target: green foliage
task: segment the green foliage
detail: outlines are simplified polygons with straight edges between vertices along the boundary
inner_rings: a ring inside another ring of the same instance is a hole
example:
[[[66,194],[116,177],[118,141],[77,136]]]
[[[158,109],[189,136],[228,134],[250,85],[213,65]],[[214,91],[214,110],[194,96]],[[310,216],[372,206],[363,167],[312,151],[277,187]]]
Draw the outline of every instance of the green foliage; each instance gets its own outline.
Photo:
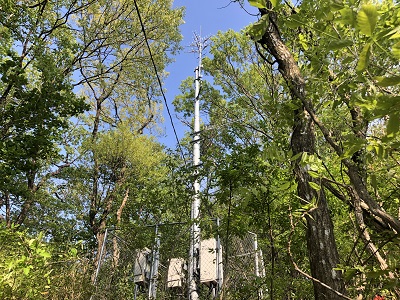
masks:
[[[20,208],[20,212],[13,211],[10,216],[16,222],[23,223],[35,203],[41,202],[36,191],[44,186],[51,177],[60,173],[62,168],[69,167],[79,154],[74,149],[78,148],[80,141],[75,144],[70,140],[71,118],[75,122],[82,119],[91,121],[91,116],[96,115],[96,108],[102,111],[102,121],[95,126],[105,129],[126,121],[132,130],[140,132],[160,119],[159,90],[147,49],[142,36],[137,34],[141,29],[132,1],[96,2],[83,5],[75,1],[67,0],[55,3],[42,2],[32,6],[25,3],[11,3],[2,5],[0,27],[3,38],[0,42],[0,104],[2,108],[0,116],[0,134],[3,141],[0,145],[0,174],[8,180],[1,186],[1,193]],[[152,2],[149,6],[143,2],[140,7],[146,24],[163,24],[158,31],[149,31],[147,37],[155,42],[151,43],[153,58],[160,71],[171,61],[164,50],[168,48],[173,53],[179,49],[177,42],[181,39],[178,27],[181,22],[182,8],[172,9],[170,0]],[[83,117],[82,113],[92,108]]]
[[[67,0],[55,3],[47,1],[30,6],[23,2],[2,1],[0,15],[0,141],[0,203],[5,208],[8,227],[26,207],[27,215],[20,228],[0,229],[0,299],[86,299],[95,294],[108,299],[133,297],[131,273],[134,250],[148,246],[155,238],[146,225],[168,221],[187,222],[190,215],[192,170],[175,155],[167,152],[153,139],[141,134],[145,128],[151,128],[160,115],[160,94],[140,29],[132,1],[98,1],[80,7],[77,1]],[[298,199],[292,165],[297,162],[312,178],[308,185],[317,192],[326,191],[331,215],[335,224],[335,235],[344,264],[337,267],[343,271],[352,297],[360,286],[370,295],[383,291],[387,297],[393,296],[397,279],[390,278],[390,272],[398,276],[397,237],[363,207],[363,215],[372,239],[389,265],[384,271],[368,251],[357,230],[348,176],[342,162],[349,160],[360,164],[365,187],[390,215],[398,215],[400,178],[398,174],[400,115],[399,99],[400,77],[398,66],[400,55],[399,7],[390,1],[372,3],[348,1],[302,1],[294,5],[277,1],[249,0],[250,5],[278,15],[277,26],[306,79],[305,91],[316,115],[342,153],[337,156],[321,132],[316,130],[317,153],[291,154],[290,145],[294,111],[300,108],[278,72],[278,68],[272,56],[262,48],[254,49],[254,41],[260,41],[271,23],[267,13],[241,33],[230,31],[216,34],[210,49],[211,57],[204,59],[204,69],[214,82],[203,82],[201,110],[210,117],[202,126],[202,167],[199,175],[207,185],[202,192],[201,223],[205,235],[212,236],[216,229],[209,218],[221,218],[220,235],[225,242],[234,236],[244,237],[249,230],[257,232],[264,255],[266,278],[253,278],[251,282],[268,290],[270,298],[307,299],[312,293],[311,283],[294,271],[291,260],[295,261],[302,270],[309,271],[302,218],[318,205],[318,199]],[[139,2],[147,28],[158,28],[148,31],[153,57],[160,72],[170,60],[166,50],[178,51],[182,9],[171,9],[171,0]],[[118,227],[118,237],[111,248],[109,244],[98,280],[97,293],[91,284],[93,269],[92,257],[98,253],[100,237],[106,227]],[[182,256],[186,253],[186,243],[175,237],[187,239],[187,228],[160,229],[164,242],[161,247]],[[193,78],[188,78],[181,85],[182,94],[173,102],[186,119],[192,116]],[[255,292],[254,285],[242,283],[225,294],[238,299]],[[77,118],[84,125],[71,128],[71,117]],[[288,215],[301,220],[295,229]],[[287,254],[288,240],[291,240],[292,258]],[[117,250],[135,248],[123,251],[116,264]],[[82,240],[80,244],[68,244]]]
[[[372,45],[371,43],[367,43],[363,48],[360,54],[356,70],[358,72],[363,72],[368,66],[370,58]]]
[[[367,36],[371,36],[373,33],[377,22],[378,16],[378,12],[376,6],[372,4],[367,4],[362,6],[358,13],[357,18],[357,22],[360,32]]]
[[[0,283],[0,297],[4,299],[40,299],[47,293],[50,288],[50,277],[52,270],[49,264],[51,256],[50,250],[42,241],[42,235],[32,239],[24,232],[14,232],[2,226],[0,233],[1,250],[0,251],[0,272],[1,276]]]
[[[225,297],[230,300],[245,297],[256,297],[255,289],[256,285],[269,290],[272,297],[280,298],[289,297],[307,297],[311,291],[311,285],[292,270],[287,252],[288,235],[290,231],[289,208],[300,211],[301,207],[298,202],[293,200],[297,186],[293,182],[290,165],[291,161],[287,136],[290,131],[292,116],[292,106],[287,102],[285,93],[280,87],[280,79],[272,75],[274,71],[261,61],[251,41],[246,34],[230,31],[217,34],[209,51],[213,57],[204,59],[204,68],[208,75],[212,75],[214,86],[207,82],[202,81],[201,108],[209,117],[209,123],[203,124],[202,163],[201,175],[207,177],[207,185],[203,193],[201,211],[204,218],[218,216],[221,220],[220,234],[224,243],[246,235],[248,230],[258,233],[260,247],[263,251],[266,276],[253,281],[254,278],[241,279],[240,287],[237,283],[227,284]],[[174,103],[186,118],[191,117],[192,103],[191,78],[182,83],[182,94],[176,98]],[[294,234],[293,243],[296,250],[296,261],[307,269],[306,248],[302,239],[303,227]],[[321,164],[317,157],[308,157],[306,162],[311,164],[315,170],[321,169]],[[209,234],[210,227],[205,220],[202,229],[204,234]],[[228,249],[228,257],[234,249]]]
[[[247,31],[251,38],[256,41],[260,40],[266,31],[268,27],[269,22],[268,19],[268,15],[265,15],[261,17],[260,20],[250,26]]]
[[[187,175],[171,175],[170,170],[178,171],[179,160],[166,154],[163,148],[151,138],[142,134],[145,129],[156,128],[155,124],[161,120],[161,94],[136,11],[132,0],[82,2],[73,0],[62,1],[28,2],[2,1],[0,5],[0,151],[0,174],[4,180],[0,184],[0,203],[6,227],[16,221],[19,230],[27,229],[21,235],[21,242],[14,242],[17,238],[7,231],[12,242],[0,256],[0,260],[16,261],[15,272],[3,278],[16,279],[14,285],[4,281],[0,287],[1,294],[7,285],[6,295],[0,295],[1,299],[89,299],[92,292],[93,258],[96,254],[98,226],[118,226],[122,228],[168,218],[179,219],[190,214],[178,212],[187,209]],[[162,71],[172,59],[170,55],[179,50],[181,37],[178,26],[182,23],[183,8],[173,8],[170,0],[138,2],[154,61],[162,80],[166,75]],[[128,279],[132,268],[119,272],[110,266],[122,288],[110,289],[109,298],[120,298],[124,290],[133,286]],[[44,251],[30,258],[24,251],[35,253],[24,240],[45,232],[36,238],[38,247]],[[74,245],[78,241],[83,241],[80,247]],[[124,236],[129,236],[132,232],[127,230]],[[52,257],[42,257],[48,252]],[[2,275],[9,269],[1,269]]]
[[[266,0],[249,0],[250,5],[254,6],[258,8],[266,8]]]
[[[379,77],[376,77],[377,83],[377,85],[383,87],[394,86],[400,83],[400,76],[396,76],[388,77],[383,76]]]
[[[374,297],[377,293],[390,299],[395,299],[396,295],[395,293],[391,292],[398,284],[398,280],[394,278],[388,280],[389,275],[391,271],[389,269],[383,270],[377,267],[367,266],[361,265],[357,265],[353,267],[348,267],[339,265],[337,269],[343,272],[345,280],[351,282],[354,278],[359,276],[365,279],[363,283],[366,287],[364,291],[364,295],[368,297]],[[376,288],[376,286],[380,286],[380,288]]]
[[[28,82],[28,72],[19,67],[19,58],[13,55],[0,64],[0,72],[7,75],[1,78],[4,86],[12,86],[12,92],[8,93],[3,101],[3,108],[0,116],[2,127],[2,135],[5,140],[2,144],[0,149],[4,167],[11,166],[21,171],[37,170],[40,166],[40,161],[44,161],[57,156],[57,150],[55,143],[60,141],[62,131],[68,127],[68,117],[79,115],[86,107],[82,98],[77,97],[72,91],[72,87],[65,78],[61,71],[56,65],[53,55],[44,53],[41,57],[31,64],[30,73],[37,74],[38,78],[32,78],[36,83]],[[3,88],[3,93],[7,92]]]
[[[84,287],[85,281],[83,270],[84,266],[83,262],[79,263],[78,256],[78,250],[73,247],[63,252],[57,251],[54,247],[43,241],[43,233],[32,237],[24,231],[20,231],[13,229],[7,229],[2,224],[0,235],[0,241],[2,246],[0,248],[0,297],[3,299],[63,299],[68,298],[75,293],[84,295],[85,291],[81,288],[88,289],[88,286]],[[69,292],[61,285],[67,284],[65,279],[69,277]],[[62,263],[68,260],[69,266],[66,265],[61,267],[58,261]],[[78,272],[72,270],[77,267],[81,270]],[[82,299],[85,297],[75,297],[72,299]],[[75,272],[74,277],[70,276]],[[80,271],[81,275],[76,276]],[[62,277],[66,278],[60,281]]]
[[[336,185],[335,192],[351,187],[350,179],[341,171],[343,159],[348,159],[359,165],[361,174],[365,170],[368,189],[372,198],[378,202],[396,218],[398,205],[393,202],[393,195],[389,196],[388,180],[397,186],[397,179],[384,177],[389,175],[383,166],[396,165],[397,150],[392,147],[398,145],[399,121],[397,98],[399,86],[397,65],[398,61],[392,50],[398,42],[399,9],[392,1],[386,1],[372,4],[358,3],[351,1],[307,1],[294,8],[286,7],[286,12],[277,11],[280,31],[289,48],[295,55],[302,72],[306,79],[307,98],[312,99],[314,112],[323,126],[343,151],[337,158],[318,131],[316,132],[318,155],[322,162],[316,173],[311,167],[309,174],[314,178],[328,181]],[[342,257],[347,258],[348,268],[354,269],[362,263],[363,268],[370,271],[351,273],[352,281],[347,284],[354,293],[353,287],[365,286],[369,288],[370,296],[382,289],[392,298],[396,289],[392,287],[388,289],[394,281],[389,277],[387,270],[382,270],[380,277],[373,270],[379,271],[381,267],[370,250],[366,250],[365,241],[354,242],[346,240],[349,231],[355,230],[359,224],[348,220],[354,217],[352,206],[347,207],[332,195],[328,195],[330,208],[336,227],[336,237]],[[386,250],[398,243],[380,234],[383,229],[373,225],[367,213],[362,211],[372,239],[380,248],[378,252],[384,256],[387,262],[394,258],[391,251]],[[343,195],[346,202],[352,195],[343,191],[334,195]],[[315,181],[309,185],[316,189],[320,188]],[[396,263],[387,268],[393,273]],[[359,231],[354,231],[354,236],[360,236]],[[392,169],[391,176],[397,172]],[[348,208],[351,212],[345,213]],[[365,283],[362,278],[367,278]]]
[[[208,182],[209,200],[203,209],[203,214],[212,213],[221,217],[224,231],[242,235],[248,229],[263,233],[265,250],[269,255],[267,265],[271,273],[277,272],[275,263],[280,265],[282,278],[287,278],[291,265],[289,260],[281,259],[288,239],[287,232],[291,230],[287,215],[290,209],[295,217],[303,217],[318,204],[318,199],[307,199],[309,203],[301,205],[306,200],[295,198],[297,186],[292,181],[292,164],[297,162],[311,175],[310,187],[320,193],[323,189],[327,196],[331,216],[335,225],[335,235],[341,257],[349,269],[356,268],[361,262],[364,269],[379,271],[380,266],[359,236],[358,225],[354,218],[354,208],[349,191],[351,184],[342,161],[351,161],[360,166],[360,173],[365,172],[365,180],[372,197],[395,216],[398,205],[393,201],[394,191],[388,184],[398,187],[397,171],[392,171],[389,180],[387,166],[396,166],[399,127],[398,102],[399,77],[397,50],[398,46],[399,8],[390,1],[371,4],[340,1],[304,1],[298,4],[272,5],[270,13],[276,13],[276,23],[283,40],[294,55],[306,82],[304,88],[316,118],[316,154],[300,153],[295,157],[288,151],[294,111],[299,108],[299,103],[291,100],[291,94],[277,73],[282,66],[276,64],[273,57],[259,45],[258,54],[248,37],[260,42],[269,25],[268,13],[241,34],[230,31],[215,36],[210,52],[213,58],[204,60],[204,70],[212,76],[214,87],[209,83],[203,83],[202,96],[202,110],[209,115],[209,124],[204,124],[203,137],[205,141],[202,156],[204,172]],[[351,297],[357,288],[369,285],[371,293],[386,290],[386,295],[393,295],[394,287],[388,288],[393,282],[386,271],[380,273],[368,272],[353,274],[355,278],[349,284]],[[394,258],[390,250],[396,243],[383,236],[378,226],[374,226],[369,213],[363,208],[363,214],[372,239],[388,261]],[[308,289],[309,285],[300,280],[286,279],[288,286],[278,285],[278,278],[271,276],[264,283],[273,286],[269,289],[274,296],[290,293],[290,288],[299,283],[300,288],[293,292],[292,297],[302,299],[301,288]],[[303,236],[304,229],[300,224],[295,230],[292,248],[295,262],[301,265],[302,270],[308,270]],[[188,79],[181,88],[183,93],[175,102],[186,117],[191,117],[190,86],[193,79]],[[268,5],[263,1],[248,1],[253,6],[264,11]],[[331,138],[340,150],[338,155],[329,145],[326,136]],[[321,123],[326,130],[325,136],[318,129]],[[388,269],[394,271],[395,262]],[[349,233],[355,237],[349,240]],[[275,253],[280,259],[274,260]]]

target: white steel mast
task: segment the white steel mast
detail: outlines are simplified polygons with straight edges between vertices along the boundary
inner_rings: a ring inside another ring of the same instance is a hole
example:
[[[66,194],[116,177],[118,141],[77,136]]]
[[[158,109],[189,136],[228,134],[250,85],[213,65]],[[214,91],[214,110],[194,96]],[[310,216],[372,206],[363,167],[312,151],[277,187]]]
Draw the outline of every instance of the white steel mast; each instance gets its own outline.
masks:
[[[189,282],[189,300],[198,300],[199,298],[197,286],[197,279],[199,275],[198,269],[199,263],[200,235],[199,217],[200,203],[200,184],[198,168],[200,164],[200,110],[199,99],[202,62],[202,53],[203,47],[202,40],[196,36],[196,44],[199,55],[199,63],[195,70],[195,90],[194,113],[193,151],[194,186],[194,192],[191,209],[191,219],[192,223],[190,243],[189,264],[188,276]]]

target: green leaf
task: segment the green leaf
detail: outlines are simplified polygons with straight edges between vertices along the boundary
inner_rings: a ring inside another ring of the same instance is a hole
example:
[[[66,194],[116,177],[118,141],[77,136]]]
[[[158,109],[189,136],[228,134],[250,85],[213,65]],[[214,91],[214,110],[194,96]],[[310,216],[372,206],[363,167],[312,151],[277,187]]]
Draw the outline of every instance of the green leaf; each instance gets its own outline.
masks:
[[[308,173],[312,178],[320,178],[320,174],[319,173],[315,171],[309,170]]]
[[[285,25],[289,27],[290,28],[297,28],[303,25],[304,25],[304,21],[301,20],[302,17],[298,14],[294,14],[290,16],[285,20]]]
[[[375,147],[375,151],[378,157],[379,158],[383,158],[385,155],[385,151],[384,147],[380,144],[376,146]]]
[[[389,39],[395,39],[400,37],[400,26],[397,27],[389,32],[390,33],[385,34],[385,38],[386,37],[390,36]]]
[[[309,48],[307,39],[304,34],[299,33],[301,34],[298,35],[299,39],[299,42],[303,48],[304,50],[308,50]]]
[[[314,190],[319,191],[321,189],[320,185],[314,182],[311,182],[310,180],[309,184]]]
[[[371,174],[370,176],[371,182],[371,184],[374,190],[376,191],[377,187],[377,178],[375,174]]]
[[[389,118],[386,129],[387,131],[387,135],[390,136],[394,136],[399,130],[400,121],[399,119],[400,115],[398,113],[394,113],[389,116]]]
[[[380,86],[385,87],[392,86],[396,85],[400,83],[400,76],[393,76],[391,77],[378,77],[374,78],[377,80],[377,85]]]
[[[398,42],[393,46],[392,51],[392,53],[396,58],[400,59],[400,42]]]
[[[378,17],[378,13],[375,5],[369,4],[365,5],[363,5],[357,16],[357,24],[360,30],[360,32],[367,36],[371,36],[375,28]]]
[[[364,139],[353,137],[355,136],[350,136],[347,141],[344,142],[344,152],[341,157],[343,158],[347,158],[352,156],[355,153],[365,147],[366,142]]]
[[[23,269],[23,273],[26,275],[28,275],[30,271],[30,270],[32,267],[33,266],[28,266],[24,268]]]
[[[350,25],[354,26],[355,19],[354,17],[354,13],[352,9],[348,7],[342,8],[339,12],[341,16],[341,18],[335,20],[335,22],[345,25]]]
[[[78,252],[76,248],[70,248],[70,252],[73,257],[76,257],[77,256],[77,252]]]
[[[258,22],[251,24],[248,29],[247,32],[254,41],[256,41],[260,40],[265,33],[267,29],[268,25],[268,15],[263,15]]]
[[[274,190],[276,191],[283,191],[289,189],[291,185],[291,182],[289,181],[287,182],[286,182],[281,185]]]
[[[276,7],[278,3],[279,0],[270,0],[270,2],[272,6],[272,7]]]
[[[46,259],[46,258],[50,258],[51,256],[51,254],[45,250],[43,249],[38,249],[36,250],[37,254]]]
[[[290,161],[294,161],[298,159],[299,157],[303,155],[303,152],[300,152],[290,158]]]
[[[353,279],[356,274],[357,274],[357,270],[353,268],[349,268],[348,270],[347,268],[343,275],[344,279],[347,280]]]
[[[343,8],[344,6],[343,1],[339,0],[333,0],[332,2],[331,0],[330,6],[333,11],[337,11]]]
[[[391,114],[392,112],[396,112],[399,111],[400,105],[400,96],[394,96],[382,95],[375,98],[375,104],[373,110],[374,117],[378,118],[381,117]]]
[[[249,4],[255,7],[260,8],[266,8],[266,0],[248,0]]]
[[[361,51],[359,59],[357,64],[356,71],[360,73],[361,72],[365,70],[369,63],[371,44],[372,43],[367,43],[363,48],[363,50]]]
[[[353,43],[353,41],[351,40],[335,40],[330,42],[327,48],[329,49],[327,50],[339,50],[339,49],[347,47],[352,45]]]

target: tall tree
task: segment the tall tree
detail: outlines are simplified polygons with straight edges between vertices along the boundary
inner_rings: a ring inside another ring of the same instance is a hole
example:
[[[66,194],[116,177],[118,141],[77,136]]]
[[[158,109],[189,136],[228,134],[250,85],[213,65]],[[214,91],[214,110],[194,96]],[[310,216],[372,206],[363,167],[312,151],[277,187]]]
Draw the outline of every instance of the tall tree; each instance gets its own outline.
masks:
[[[131,131],[133,135],[142,134],[144,130],[151,128],[159,116],[159,111],[161,93],[158,79],[164,79],[161,71],[170,60],[167,51],[174,53],[178,48],[177,44],[181,37],[178,31],[178,26],[181,22],[182,9],[171,9],[172,2],[168,0],[154,2],[148,1],[138,2],[137,10],[134,1],[105,1],[96,6],[90,7],[86,15],[81,18],[82,31],[80,33],[80,39],[91,43],[85,42],[85,47],[77,59],[80,66],[81,82],[85,87],[85,93],[92,108],[86,121],[91,132],[90,143],[95,146],[102,139],[102,135],[108,131],[113,132],[111,128],[116,127]],[[108,149],[104,145],[103,149],[89,148],[90,154],[88,163],[92,166],[89,220],[90,227],[97,239],[97,248],[95,266],[98,264],[109,215],[117,210],[114,205],[115,199],[119,189],[126,181],[126,174],[134,170],[135,166],[128,162],[125,157],[120,158],[116,157],[120,170],[111,170],[114,174],[112,186],[104,196],[104,188],[111,183],[104,180],[101,158]],[[157,155],[151,152],[147,155]],[[137,156],[143,152],[136,152]]]
[[[373,108],[364,106],[362,99],[381,98],[391,98],[391,92],[378,87],[397,85],[396,76],[385,74],[385,69],[368,67],[374,65],[385,65],[389,71],[398,56],[396,42],[387,42],[386,36],[396,39],[397,23],[393,18],[393,3],[389,2],[380,5],[348,3],[344,1],[329,3],[314,1],[303,2],[297,7],[287,3],[281,4],[275,1],[249,1],[260,10],[260,20],[250,28],[249,32],[252,37],[263,49],[260,53],[266,60],[268,56],[262,53],[265,49],[272,57],[287,84],[296,107],[292,140],[293,153],[315,153],[315,140],[318,135],[312,127],[316,126],[324,139],[324,145],[329,147],[337,156],[338,162],[346,167],[347,180],[341,183],[334,181],[335,188],[327,179],[321,181],[337,197],[349,202],[354,211],[355,219],[365,246],[378,261],[383,271],[388,267],[371,239],[363,215],[369,214],[372,219],[378,220],[396,233],[399,225],[398,218],[387,213],[373,194],[368,184],[368,143],[376,143],[369,132],[375,125],[370,123],[372,113],[372,120],[386,114],[390,115],[387,131],[388,135],[395,134],[398,121],[391,110],[386,107]],[[300,196],[305,196],[317,187],[309,175],[309,170],[301,170],[301,164],[295,167]],[[337,291],[343,291],[343,284],[335,285],[334,273],[319,267],[313,260],[313,250],[310,249],[310,261],[316,268],[312,267],[314,277],[326,282]],[[349,124],[347,128],[335,126],[327,116],[321,115],[326,108],[341,112],[337,115]],[[315,280],[315,295],[317,299],[324,298],[324,287]],[[322,103],[330,100],[325,98],[321,91],[327,91],[333,102]],[[319,239],[324,247],[331,244],[320,235]],[[294,55],[288,48],[288,44],[299,51]],[[339,261],[335,258],[328,269],[332,269]],[[372,44],[377,45],[378,51],[372,52]],[[340,190],[343,185],[348,195],[344,195]],[[328,210],[324,209],[324,214],[329,218]],[[375,83],[370,76],[385,76],[375,78]],[[318,218],[314,218],[311,222],[318,222]],[[313,228],[310,222],[308,231]],[[388,273],[389,279],[394,275]],[[377,109],[381,114],[376,115]],[[320,194],[322,189],[318,188]]]
[[[164,154],[159,145],[141,134],[146,130],[150,131],[160,119],[161,105],[161,83],[166,75],[163,70],[179,47],[180,35],[178,27],[182,22],[183,8],[173,9],[171,0],[151,1],[116,0],[112,1],[92,1],[66,0],[62,1],[3,1],[0,20],[2,34],[5,38],[0,41],[1,72],[0,97],[2,108],[2,133],[1,172],[7,180],[1,184],[1,206],[5,208],[5,216],[10,227],[12,223],[29,226],[32,232],[42,229],[46,230],[49,238],[60,238],[54,227],[64,221],[71,224],[73,232],[68,234],[73,241],[83,237],[95,258],[93,266],[97,267],[104,238],[105,228],[112,225],[121,225],[125,207],[129,205],[143,187],[150,186],[156,175],[165,178],[165,168],[160,167]],[[77,220],[71,221],[71,214],[77,216]],[[119,264],[116,253],[115,265]],[[89,236],[85,225],[90,228]]]
[[[158,1],[150,5],[145,1],[137,1],[139,11],[135,9],[135,1],[87,1],[67,0],[63,1],[46,1],[12,2],[6,1],[2,3],[1,20],[2,39],[1,44],[1,66],[2,70],[1,101],[3,106],[2,137],[6,141],[3,145],[4,175],[8,180],[2,190],[2,204],[6,207],[8,223],[15,222],[22,224],[33,204],[40,200],[34,194],[51,178],[73,163],[79,154],[70,151],[73,141],[65,140],[69,118],[89,109],[86,104],[93,105],[87,116],[93,116],[92,134],[94,139],[98,131],[128,119],[134,131],[142,132],[149,124],[158,120],[160,104],[160,92],[153,68],[153,62],[157,67],[161,81],[163,77],[162,69],[170,60],[168,52],[172,54],[178,49],[177,43],[181,37],[178,30],[182,15],[182,9],[171,10],[171,1]],[[146,28],[147,40],[153,54],[149,53],[143,29]],[[142,19],[142,25],[139,21],[140,12]]]
[[[41,3],[21,3],[5,1],[1,4],[2,8],[0,20],[2,33],[0,71],[2,75],[0,87],[1,123],[1,172],[4,179],[1,189],[2,199],[1,204],[6,206],[6,218],[9,225],[12,221],[19,225],[23,223],[35,201],[35,193],[43,185],[47,178],[53,175],[70,162],[55,166],[61,159],[56,145],[62,141],[62,134],[68,126],[68,119],[81,113],[87,108],[82,97],[74,94],[70,76],[64,72],[71,62],[71,53],[75,50],[76,43],[70,31],[57,30],[58,27],[63,26],[66,15],[60,15],[58,4],[45,2]],[[11,216],[11,206],[13,209],[14,217]],[[46,169],[52,164],[54,169]]]
[[[316,207],[311,210],[306,216],[307,222],[307,239],[312,276],[319,281],[314,281],[314,294],[316,299],[339,299],[342,297],[338,293],[345,294],[344,282],[340,273],[334,269],[339,265],[339,257],[334,236],[333,224],[329,212],[324,189],[318,190],[312,187],[312,184],[319,184],[311,176],[308,172],[309,166],[302,164],[300,156],[294,162],[294,172],[297,185],[297,195],[304,205],[312,202],[316,202]],[[291,138],[291,148],[294,156],[299,156],[303,153],[312,155],[316,154],[314,125],[308,112],[302,103],[298,103],[299,100],[306,99],[305,81],[297,64],[293,56],[283,41],[277,25],[277,17],[276,13],[268,11],[266,6],[261,12],[261,19],[268,18],[269,22],[266,31],[258,42],[266,47],[278,63],[278,69],[285,80],[290,90],[291,96],[297,108],[293,111],[294,117],[293,126],[293,130]],[[272,9],[271,3],[268,9]]]

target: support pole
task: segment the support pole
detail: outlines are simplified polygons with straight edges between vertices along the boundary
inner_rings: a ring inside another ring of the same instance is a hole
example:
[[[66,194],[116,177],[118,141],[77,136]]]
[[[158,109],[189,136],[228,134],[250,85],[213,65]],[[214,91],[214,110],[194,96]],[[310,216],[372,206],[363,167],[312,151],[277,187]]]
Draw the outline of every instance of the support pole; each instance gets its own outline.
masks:
[[[135,286],[134,289],[134,300],[138,299],[137,298],[137,294],[138,286],[137,284],[133,285]]]
[[[101,249],[100,254],[99,261],[98,259],[97,266],[95,276],[93,283],[96,289],[96,293],[97,291],[97,280],[101,265],[101,263],[105,246],[106,241],[107,237],[108,229],[107,227],[105,230],[104,238]],[[92,294],[89,300],[91,300],[93,299],[93,295]]]
[[[258,277],[260,277],[259,271],[259,267],[258,250],[258,245],[257,236],[255,233],[253,236],[253,245],[255,257],[255,275]]]
[[[261,259],[263,258],[258,256],[260,256],[260,252],[258,249],[258,239],[257,234],[250,232],[249,232],[252,236],[253,234],[253,247],[255,258],[255,273],[256,277],[262,277],[264,276],[260,276],[260,263],[259,259],[261,258]],[[260,288],[258,291],[258,299],[262,299],[263,297],[263,290]]]
[[[219,232],[220,220],[218,216],[216,220],[217,231],[217,235],[216,244],[217,244],[216,248],[216,252],[217,272],[217,291],[216,295],[217,295],[221,292],[222,288],[223,280],[222,276],[223,272],[222,254],[221,251],[221,242],[219,234]]]
[[[158,270],[159,262],[159,255],[160,241],[160,237],[158,231],[158,225],[156,225],[155,230],[155,245],[153,249],[152,258],[152,262],[150,278],[149,293],[149,299],[156,299],[157,285]]]
[[[101,249],[100,254],[96,271],[94,281],[94,283],[92,284],[96,285],[98,276],[100,269],[101,265],[101,261],[103,256],[104,249],[107,237],[108,229],[107,227],[105,230],[104,238]]]
[[[199,220],[200,200],[200,182],[198,177],[199,173],[198,169],[200,162],[200,110],[199,99],[201,75],[202,59],[202,45],[201,40],[198,44],[199,58],[199,64],[195,71],[195,91],[194,114],[193,162],[194,174],[194,195],[192,200],[191,213],[191,221],[193,222],[191,230],[189,261],[188,279],[189,281],[189,300],[199,300],[197,285],[197,279],[199,276],[198,268],[199,262],[200,234]]]

